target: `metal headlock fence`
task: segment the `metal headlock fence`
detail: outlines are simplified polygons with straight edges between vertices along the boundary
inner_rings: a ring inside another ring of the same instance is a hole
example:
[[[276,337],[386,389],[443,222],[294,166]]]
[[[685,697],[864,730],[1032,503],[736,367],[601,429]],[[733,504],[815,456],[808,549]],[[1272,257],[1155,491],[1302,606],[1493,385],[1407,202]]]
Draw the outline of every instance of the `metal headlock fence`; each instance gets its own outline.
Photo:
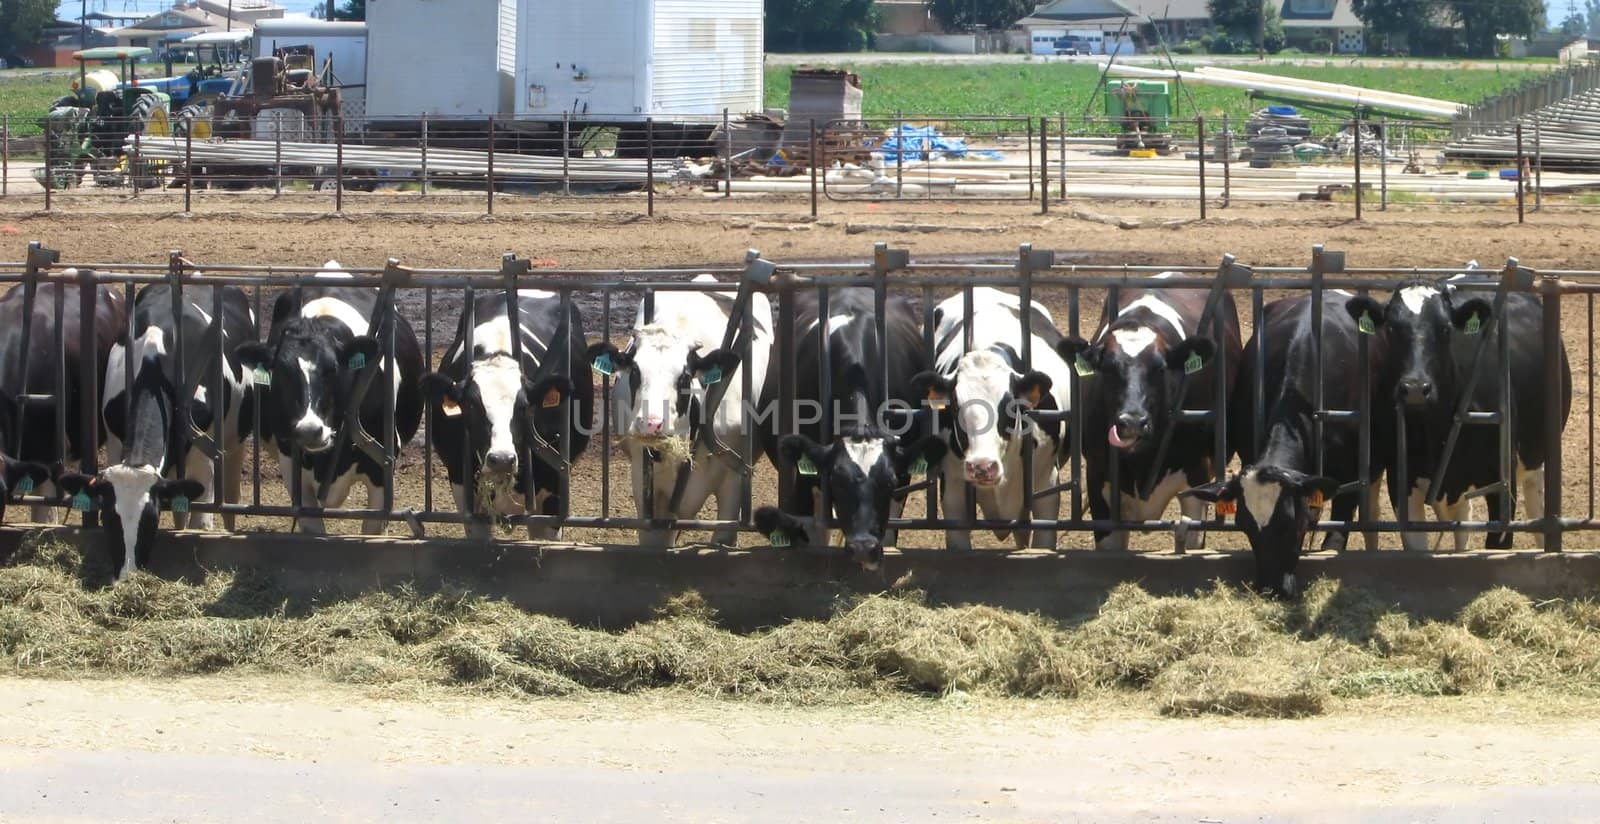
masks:
[[[1367,209],[1470,203],[1499,207],[1519,218],[1548,205],[1595,205],[1600,178],[1587,163],[1572,164],[1567,140],[1553,130],[1509,120],[1499,123],[1499,144],[1488,149],[1451,142],[1451,122],[1315,115],[1291,119],[1174,118],[1162,130],[1129,132],[1121,120],[1072,116],[983,116],[908,113],[847,120],[776,123],[730,116],[696,127],[649,118],[628,127],[595,127],[572,121],[490,118],[475,122],[435,122],[427,118],[329,120],[251,137],[205,138],[189,123],[164,136],[111,128],[86,136],[76,122],[47,120],[24,158],[0,139],[0,197],[40,203],[45,210],[103,206],[106,194],[201,213],[253,194],[252,208],[402,211],[411,208],[492,214],[530,196],[635,196],[648,216],[663,208],[690,212],[720,198],[761,197],[806,201],[814,218],[830,203],[954,200],[1014,203],[1044,211],[1081,202],[1120,200],[1194,203],[1199,217],[1241,202],[1338,201],[1359,219]],[[0,134],[10,135],[10,116],[0,116]]]
[[[350,268],[344,285],[376,289],[380,296],[372,319],[382,357],[352,367],[346,386],[353,400],[396,379],[396,324],[412,324],[431,370],[460,329],[473,330],[472,308],[480,295],[546,290],[565,318],[573,312],[588,343],[627,341],[636,317],[651,321],[657,297],[676,292],[719,293],[731,304],[722,343],[752,364],[753,296],[765,295],[773,305],[773,368],[766,381],[778,432],[795,432],[804,399],[795,397],[802,360],[795,328],[797,299],[813,291],[825,318],[830,294],[860,286],[873,292],[880,340],[885,332],[887,299],[900,296],[914,303],[932,364],[936,303],[959,294],[970,317],[976,287],[995,287],[1050,312],[1062,335],[1090,337],[1125,289],[1200,290],[1208,296],[1201,328],[1221,340],[1226,310],[1240,305],[1239,326],[1258,356],[1287,343],[1260,335],[1266,304],[1281,297],[1311,294],[1317,373],[1311,402],[1317,428],[1357,426],[1361,445],[1369,444],[1375,420],[1404,412],[1392,399],[1372,396],[1365,384],[1353,409],[1326,408],[1322,395],[1322,297],[1340,290],[1379,298],[1414,278],[1443,279],[1463,269],[1356,268],[1341,253],[1316,247],[1306,267],[1249,267],[1226,255],[1218,265],[1164,267],[1065,265],[1049,250],[1021,246],[1011,263],[915,263],[908,252],[878,244],[871,259],[857,263],[778,265],[751,251],[741,263],[718,269],[542,270],[511,254],[496,269],[412,269],[393,259],[380,268]],[[1597,528],[1594,468],[1595,294],[1600,291],[1600,271],[1536,272],[1510,259],[1500,270],[1476,270],[1454,287],[1486,296],[1494,308],[1472,347],[1472,381],[1499,381],[1498,402],[1486,408],[1463,401],[1451,413],[1449,435],[1434,476],[1452,461],[1493,461],[1499,481],[1469,495],[1498,496],[1507,516],[1497,520],[1424,521],[1420,512],[1390,511],[1366,481],[1408,476],[1403,438],[1393,460],[1362,454],[1359,478],[1341,491],[1361,493],[1354,520],[1320,522],[1319,530],[1346,528],[1359,533],[1508,531],[1541,536],[1545,551],[1560,551],[1566,533]],[[196,286],[236,287],[249,296],[265,340],[274,296],[316,282],[315,270],[294,265],[246,266],[195,261],[176,251],[165,265],[62,261],[60,253],[32,244],[24,261],[0,265],[0,284],[22,292],[24,349],[49,347],[56,369],[45,385],[6,386],[22,407],[49,407],[54,419],[46,431],[16,429],[1,446],[14,457],[48,438],[54,455],[91,475],[105,468],[100,444],[101,370],[82,369],[76,386],[67,386],[67,351],[94,352],[97,288],[120,294],[130,309],[124,335],[132,336],[135,292],[146,284],[168,284],[177,296]],[[742,444],[719,444],[709,425],[697,437],[740,475],[738,518],[718,519],[687,512],[677,521],[638,517],[612,417],[616,376],[595,364],[595,414],[585,419],[572,392],[561,397],[561,435],[535,436],[520,450],[529,496],[535,459],[559,472],[553,507],[504,517],[509,525],[549,528],[753,530],[753,513],[762,472],[759,411],[741,409]],[[360,450],[384,467],[383,495],[366,508],[319,509],[294,490],[282,496],[273,478],[261,438],[250,441],[246,495],[223,503],[190,502],[193,511],[278,519],[369,519],[404,523],[417,538],[488,517],[457,511],[436,455],[437,408],[427,415],[415,443],[396,442],[394,396],[385,392],[385,433],[367,432],[354,412],[338,424],[336,450]],[[1041,529],[1072,535],[1111,529],[1176,533],[1195,525],[1178,519],[1124,520],[1117,495],[1108,520],[1085,517],[1086,455],[1107,445],[1084,432],[1083,376],[1070,373],[1070,411],[1024,410],[1035,422],[1065,422],[1056,488],[1035,488],[1032,471],[1023,471],[1025,501],[1060,493],[1063,511],[1029,521],[977,518],[975,512],[940,512],[938,471],[900,490],[924,506],[889,525],[902,530]],[[1510,426],[1500,426],[1498,455],[1453,453],[1464,428],[1514,422],[1521,400],[1512,394],[1509,349],[1520,331],[1495,322],[1512,293],[1540,299],[1546,375],[1553,375],[1561,351],[1570,356],[1577,404],[1564,422],[1561,380],[1545,380],[1543,498],[1540,518],[1515,518],[1517,454]],[[1215,406],[1195,409],[1184,401],[1202,377],[1181,376],[1170,420],[1204,424],[1228,420],[1228,402],[1245,388],[1228,385],[1227,347],[1217,347]],[[223,415],[213,415],[209,428],[195,426],[185,400],[177,413],[223,478]],[[199,375],[228,355],[221,335],[207,334],[203,365],[185,365],[182,325],[178,327],[176,375]],[[1236,449],[1225,426],[1214,427],[1215,478],[1225,478]],[[572,375],[568,359],[551,354],[527,379],[551,374],[574,379],[580,394],[590,374]],[[90,509],[42,488],[16,498],[33,506]],[[188,378],[183,398],[202,385],[224,398],[221,371],[209,370],[211,384]],[[1020,312],[1023,372],[1032,364],[1028,313]],[[79,342],[63,338],[69,312],[82,319]],[[752,369],[735,367],[745,398],[752,398]],[[58,400],[73,392],[83,400],[76,420]],[[573,430],[593,435],[587,452],[575,456]],[[723,379],[704,406],[713,410],[734,381]],[[1211,515],[1206,530],[1237,530],[1227,518]],[[223,318],[222,289],[214,289],[211,318]],[[867,366],[889,385],[888,359]],[[254,432],[263,432],[263,403],[253,404]],[[1157,435],[1162,455],[1173,444],[1171,428]],[[828,335],[819,335],[819,362],[828,363]],[[564,340],[564,330],[535,330],[542,339]],[[1320,471],[1327,456],[1319,437],[1314,466]],[[962,348],[982,347],[969,326]],[[836,422],[823,415],[824,435],[838,433]],[[1357,358],[1365,358],[1370,338],[1362,334]],[[1251,396],[1264,398],[1259,370]],[[1257,402],[1256,432],[1268,411]],[[718,282],[690,280],[706,272]],[[36,322],[56,330],[42,336]]]

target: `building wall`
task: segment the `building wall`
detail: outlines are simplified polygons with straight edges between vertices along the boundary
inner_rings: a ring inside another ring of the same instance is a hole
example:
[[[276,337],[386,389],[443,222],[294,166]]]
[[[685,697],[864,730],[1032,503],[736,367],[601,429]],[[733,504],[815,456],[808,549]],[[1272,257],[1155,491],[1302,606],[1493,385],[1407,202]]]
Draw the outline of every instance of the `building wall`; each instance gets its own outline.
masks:
[[[879,0],[876,4],[880,20],[879,33],[897,35],[944,34],[943,28],[929,13],[923,0],[913,0],[906,2],[899,0]]]

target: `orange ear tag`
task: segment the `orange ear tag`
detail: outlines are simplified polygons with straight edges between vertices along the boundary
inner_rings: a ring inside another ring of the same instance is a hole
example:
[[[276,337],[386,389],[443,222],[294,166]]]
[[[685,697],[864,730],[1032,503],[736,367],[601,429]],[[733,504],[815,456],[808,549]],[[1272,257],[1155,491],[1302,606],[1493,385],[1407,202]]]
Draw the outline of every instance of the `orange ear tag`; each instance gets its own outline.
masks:
[[[446,398],[441,401],[441,410],[444,416],[452,418],[462,415],[462,407],[454,400]]]
[[[947,399],[936,390],[930,389],[927,394],[927,399],[929,407],[937,411],[945,408],[948,404]]]
[[[1319,509],[1323,507],[1325,502],[1324,495],[1320,490],[1316,490],[1308,497],[1307,502],[1308,506],[1313,509]]]
[[[557,389],[553,388],[548,390],[543,399],[541,406],[546,409],[554,408],[560,405],[562,398],[562,393]]]
[[[1038,409],[1042,396],[1042,391],[1040,387],[1036,385],[1030,389],[1027,395],[1027,400],[1031,408]]]
[[[1225,501],[1220,500],[1215,503],[1215,511],[1220,516],[1232,516],[1236,515],[1237,509],[1237,503],[1231,500]]]

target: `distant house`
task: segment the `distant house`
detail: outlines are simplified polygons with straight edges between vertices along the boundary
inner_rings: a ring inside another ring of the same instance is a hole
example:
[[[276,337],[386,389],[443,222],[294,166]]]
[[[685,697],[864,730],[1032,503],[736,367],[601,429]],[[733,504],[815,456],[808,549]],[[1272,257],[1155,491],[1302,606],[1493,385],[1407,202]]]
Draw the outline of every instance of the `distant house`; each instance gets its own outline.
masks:
[[[1070,38],[1070,47],[1075,50],[1081,49],[1091,54],[1131,54],[1133,50],[1133,37],[1152,22],[1123,0],[1056,0],[1038,6],[1031,15],[1014,24],[1024,34],[1018,45],[1031,54],[1057,54],[1057,45]]]
[[[1365,50],[1365,27],[1353,11],[1350,0],[1282,0],[1280,15],[1288,46],[1309,50],[1314,41],[1325,40],[1336,54],[1362,54]]]
[[[910,36],[947,33],[939,22],[930,12],[925,0],[878,0],[875,4],[878,14],[879,24],[878,33],[896,36]]]
[[[175,43],[195,34],[227,30],[253,29],[255,20],[281,18],[285,10],[270,0],[233,0],[231,11],[227,0],[194,0],[190,2],[179,2],[169,9],[139,20],[131,25],[111,31],[117,45],[127,47],[148,47],[156,50],[159,55],[168,44]]]

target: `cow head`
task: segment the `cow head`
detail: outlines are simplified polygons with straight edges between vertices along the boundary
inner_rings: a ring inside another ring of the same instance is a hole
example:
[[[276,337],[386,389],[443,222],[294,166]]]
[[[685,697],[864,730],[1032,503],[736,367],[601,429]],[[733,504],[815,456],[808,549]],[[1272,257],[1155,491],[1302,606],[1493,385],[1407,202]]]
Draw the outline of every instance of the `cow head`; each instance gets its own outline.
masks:
[[[1309,531],[1319,519],[1322,505],[1337,493],[1340,484],[1333,479],[1309,475],[1292,469],[1274,466],[1250,466],[1232,479],[1191,488],[1180,494],[1213,503],[1232,502],[1237,508],[1237,521],[1247,536],[1257,560],[1257,589],[1262,592],[1274,592],[1286,597],[1294,597],[1299,590],[1291,566],[1285,559],[1297,558]]]
[[[992,349],[970,351],[961,358],[953,375],[944,376],[931,372],[920,373],[912,379],[914,388],[938,413],[938,428],[949,427],[950,444],[954,453],[962,458],[964,480],[980,487],[998,486],[1006,481],[1006,457],[1021,452],[1023,435],[1036,431],[1035,425],[1023,415],[1027,409],[1055,409],[1052,377],[1040,371],[1018,372],[1013,367],[1011,358]]]
[[[1492,305],[1482,298],[1465,296],[1448,284],[1418,279],[1401,284],[1385,305],[1365,296],[1351,297],[1345,307],[1358,326],[1385,336],[1388,345],[1382,385],[1394,403],[1426,416],[1447,415],[1453,410],[1457,395],[1457,367],[1452,344],[1457,334],[1483,328],[1492,315]]]
[[[120,367],[129,363],[134,372],[131,397],[120,397],[121,383],[107,388],[113,397],[103,410],[106,427],[123,441],[126,461],[152,463],[158,468],[173,465],[186,453],[195,438],[192,426],[205,432],[212,425],[213,413],[207,388],[202,381],[203,358],[190,357],[186,363],[186,375],[176,373],[176,359],[168,356],[165,335],[159,327],[151,326],[128,346],[125,341],[119,341],[110,354],[111,362]],[[193,387],[186,418],[178,412],[179,398],[189,387]]]
[[[440,372],[428,373],[421,378],[421,388],[434,404],[458,407],[481,471],[492,476],[515,478],[522,469],[520,456],[529,453],[535,441],[533,434],[560,451],[564,428],[562,416],[564,402],[572,395],[573,383],[569,378],[559,376],[525,377],[517,360],[509,355],[497,354],[474,361],[466,377],[459,382]]]
[[[1168,427],[1172,404],[1186,373],[1209,364],[1216,351],[1215,343],[1208,338],[1193,336],[1172,345],[1156,330],[1144,325],[1112,324],[1095,344],[1076,337],[1063,338],[1056,346],[1058,354],[1082,374],[1091,374],[1098,382],[1100,410],[1111,424],[1105,438],[1114,449],[1131,452],[1154,448],[1155,437]]]
[[[720,349],[701,355],[698,346],[658,325],[647,325],[634,330],[632,347],[622,352],[606,341],[588,347],[587,357],[591,363],[608,356],[617,374],[626,373],[631,394],[631,418],[622,426],[621,436],[649,441],[690,436],[699,422],[707,388],[718,381],[708,378],[714,375],[719,380],[732,380],[740,359],[736,352]]]
[[[353,336],[343,324],[326,318],[293,318],[286,321],[275,343],[244,343],[235,352],[246,370],[264,369],[271,375],[263,418],[281,449],[296,445],[313,454],[331,449],[344,418],[360,364],[377,363],[379,343],[370,336]]]
[[[862,567],[875,570],[881,561],[892,500],[905,497],[897,491],[910,483],[912,470],[920,458],[931,465],[942,459],[946,448],[942,438],[931,436],[903,439],[875,429],[849,430],[829,444],[820,444],[802,435],[788,435],[779,440],[779,452],[791,467],[808,457],[826,486],[834,517],[843,523],[845,549]],[[793,541],[807,542],[806,523],[774,507],[763,507],[754,514],[757,527],[767,536],[781,530]]]
[[[51,476],[49,468],[41,464],[15,460],[0,453],[0,521],[4,518],[7,502],[15,495],[29,494],[50,480]]]
[[[96,476],[64,474],[56,482],[66,496],[87,494],[100,514],[100,521],[107,535],[108,547],[119,581],[126,579],[142,566],[147,566],[155,539],[160,509],[171,507],[176,499],[197,500],[204,494],[204,486],[196,480],[164,480],[158,470],[150,466],[115,465]]]

